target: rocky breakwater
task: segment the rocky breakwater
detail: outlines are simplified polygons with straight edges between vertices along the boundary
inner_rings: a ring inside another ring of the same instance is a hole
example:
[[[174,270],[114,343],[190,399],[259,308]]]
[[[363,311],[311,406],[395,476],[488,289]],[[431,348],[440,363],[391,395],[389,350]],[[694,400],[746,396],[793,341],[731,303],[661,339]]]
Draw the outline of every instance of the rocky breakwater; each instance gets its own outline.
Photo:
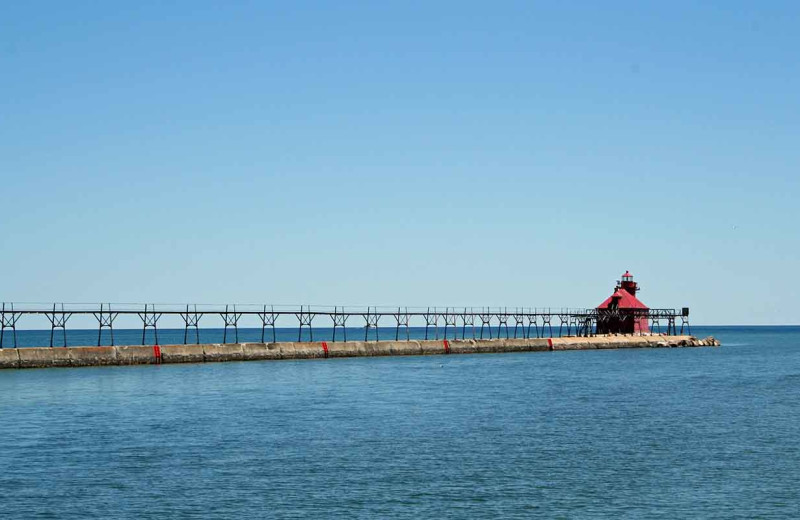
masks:
[[[718,340],[710,336],[703,339],[699,339],[693,336],[671,336],[653,334],[649,335],[600,335],[589,337],[576,337],[552,338],[553,350],[615,349],[628,348],[668,348],[691,347],[714,347],[722,345]]]
[[[510,339],[416,340],[404,341],[356,342],[292,342],[188,345],[31,348],[0,349],[0,368],[37,368],[103,366],[260,360],[319,359],[345,357],[469,354],[487,353],[644,348],[715,347],[721,343],[713,337],[701,339],[691,336],[643,335],[639,336],[601,335],[589,337]]]

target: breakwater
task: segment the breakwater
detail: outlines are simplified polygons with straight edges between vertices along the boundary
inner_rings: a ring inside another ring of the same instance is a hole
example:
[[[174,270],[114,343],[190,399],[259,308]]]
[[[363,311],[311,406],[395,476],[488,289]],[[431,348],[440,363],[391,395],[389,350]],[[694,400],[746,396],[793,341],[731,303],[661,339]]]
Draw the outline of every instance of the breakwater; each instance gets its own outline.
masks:
[[[32,368],[106,366],[173,363],[194,363],[255,360],[312,359],[346,357],[465,354],[633,348],[662,348],[719,346],[719,342],[712,337],[701,339],[691,336],[644,335],[640,336],[612,336],[514,339],[410,340],[403,341],[291,342],[182,345],[12,348],[0,350],[0,368]]]

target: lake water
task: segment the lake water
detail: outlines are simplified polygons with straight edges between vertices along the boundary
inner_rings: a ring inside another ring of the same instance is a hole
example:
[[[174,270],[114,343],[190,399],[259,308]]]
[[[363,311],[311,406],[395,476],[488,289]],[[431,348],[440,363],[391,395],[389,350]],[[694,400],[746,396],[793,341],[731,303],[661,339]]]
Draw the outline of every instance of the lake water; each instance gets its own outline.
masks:
[[[608,517],[619,518],[797,518],[800,514],[800,327],[695,327],[695,336],[716,335],[724,344],[719,348],[580,351],[416,357],[345,359],[0,371],[0,518],[229,518],[233,517],[448,518]]]

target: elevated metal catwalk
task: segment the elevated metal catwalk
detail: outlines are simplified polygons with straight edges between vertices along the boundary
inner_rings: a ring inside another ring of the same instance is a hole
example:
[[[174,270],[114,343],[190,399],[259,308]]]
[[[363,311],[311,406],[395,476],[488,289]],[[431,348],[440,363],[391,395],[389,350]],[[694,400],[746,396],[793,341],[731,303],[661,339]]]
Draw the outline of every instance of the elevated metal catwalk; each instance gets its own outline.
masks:
[[[598,325],[607,320],[635,317],[650,319],[651,331],[661,332],[661,323],[665,325],[667,335],[678,335],[677,323],[680,319],[680,334],[686,329],[689,334],[688,308],[674,309],[619,310],[526,308],[456,307],[435,308],[381,307],[356,308],[312,306],[293,307],[265,305],[82,304],[34,304],[2,303],[0,310],[0,349],[4,346],[4,337],[8,328],[13,338],[13,347],[17,346],[16,327],[22,317],[44,316],[50,324],[50,348],[54,343],[55,332],[60,328],[64,346],[67,346],[67,324],[72,316],[93,316],[98,325],[98,346],[104,328],[108,329],[114,345],[114,321],[120,316],[137,316],[142,323],[142,344],[145,344],[147,328],[152,328],[156,345],[158,341],[158,322],[164,316],[178,316],[184,322],[184,345],[190,338],[190,329],[194,332],[194,343],[200,343],[200,320],[205,317],[219,319],[224,330],[222,342],[227,342],[229,329],[238,343],[238,331],[242,317],[249,317],[256,325],[261,324],[261,342],[267,340],[266,331],[270,330],[272,342],[276,341],[276,324],[278,320],[296,323],[299,342],[304,328],[308,329],[309,337],[313,342],[313,323],[325,322],[333,327],[333,341],[336,341],[336,329],[342,329],[343,339],[347,340],[347,321],[353,317],[353,322],[363,324],[365,342],[372,336],[377,342],[379,323],[388,323],[395,329],[395,340],[400,339],[402,330],[406,339],[410,338],[409,328],[412,320],[424,324],[425,338],[440,339],[440,328],[444,339],[460,339],[475,339],[509,337],[533,338],[595,335]],[[513,337],[508,324],[510,319],[513,324]],[[557,335],[553,329],[557,323]]]

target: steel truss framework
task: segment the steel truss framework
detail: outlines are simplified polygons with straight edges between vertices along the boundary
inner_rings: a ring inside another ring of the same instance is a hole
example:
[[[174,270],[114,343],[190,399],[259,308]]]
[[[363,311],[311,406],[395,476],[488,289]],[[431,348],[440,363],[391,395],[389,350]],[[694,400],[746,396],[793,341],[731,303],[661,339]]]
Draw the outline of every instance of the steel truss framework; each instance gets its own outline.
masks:
[[[6,327],[12,330],[13,338],[13,345],[15,349],[17,347],[16,324],[22,315],[16,312],[15,313],[13,303],[9,304],[3,303],[0,313],[0,348],[3,348],[4,344],[3,341]]]
[[[410,340],[410,332],[409,325],[410,317],[408,313],[408,309],[406,307],[405,312],[401,312],[401,308],[399,306],[397,312],[393,315],[396,321],[396,328],[395,341],[399,340],[400,328],[403,327],[406,332],[406,340]],[[334,338],[335,341],[335,335]]]
[[[60,310],[57,310],[57,304],[53,304],[52,312],[43,312],[51,324],[50,343],[51,349],[54,345],[54,334],[56,329],[61,328],[63,335],[63,346],[66,348],[67,344],[66,323],[73,314],[73,313],[64,311],[64,304],[61,303]],[[103,330],[101,326],[99,330]]]
[[[194,328],[195,334],[195,339],[197,344],[200,344],[199,322],[203,315],[203,313],[198,313],[196,304],[190,311],[190,306],[186,305],[185,312],[180,313],[185,325],[184,330],[184,344],[187,343],[188,332],[190,328]]]
[[[661,324],[666,324],[666,335],[689,333],[688,309],[611,310],[583,309],[564,309],[558,310],[526,308],[454,308],[450,307],[421,309],[370,307],[360,309],[340,307],[316,308],[305,306],[298,308],[277,308],[271,305],[245,306],[227,305],[223,306],[132,304],[57,304],[47,305],[17,304],[5,302],[0,307],[0,348],[4,347],[5,331],[9,328],[13,337],[13,346],[17,347],[16,326],[23,316],[44,315],[50,323],[50,347],[54,346],[55,331],[61,329],[63,345],[67,346],[67,322],[72,316],[81,315],[93,316],[98,324],[98,345],[101,344],[103,329],[108,329],[112,346],[114,342],[114,322],[121,315],[138,316],[142,326],[142,345],[146,342],[147,328],[153,329],[154,341],[158,345],[158,322],[165,314],[180,317],[184,325],[184,345],[188,342],[190,329],[194,329],[194,342],[200,344],[200,319],[206,315],[220,315],[223,327],[223,342],[227,342],[229,328],[233,329],[234,340],[238,343],[238,328],[243,317],[259,318],[261,325],[261,342],[265,341],[266,328],[272,329],[272,342],[276,341],[276,321],[294,318],[298,333],[298,342],[302,339],[304,327],[308,329],[309,340],[313,341],[313,320],[320,315],[331,319],[333,326],[333,340],[335,343],[337,329],[342,329],[343,340],[347,342],[347,323],[350,318],[362,319],[365,341],[370,340],[370,330],[374,330],[373,339],[379,341],[379,323],[384,318],[392,321],[395,329],[395,340],[399,340],[401,329],[405,329],[405,338],[410,340],[410,323],[414,320],[424,325],[424,337],[428,340],[432,327],[434,339],[440,338],[439,324],[444,324],[443,339],[483,339],[486,330],[490,339],[494,337],[492,329],[496,324],[496,337],[510,338],[509,319],[514,321],[513,337],[532,338],[555,337],[552,322],[554,317],[559,320],[557,336],[591,336],[607,322],[631,317],[648,319],[652,332],[662,333]],[[676,328],[680,319],[680,333]]]
[[[98,322],[98,338],[97,345],[101,346],[102,332],[104,328],[109,328],[110,336],[111,345],[114,345],[113,323],[119,314],[111,311],[111,304],[107,304],[107,307],[104,308],[104,304],[101,304],[99,312],[92,313],[95,318]]]

